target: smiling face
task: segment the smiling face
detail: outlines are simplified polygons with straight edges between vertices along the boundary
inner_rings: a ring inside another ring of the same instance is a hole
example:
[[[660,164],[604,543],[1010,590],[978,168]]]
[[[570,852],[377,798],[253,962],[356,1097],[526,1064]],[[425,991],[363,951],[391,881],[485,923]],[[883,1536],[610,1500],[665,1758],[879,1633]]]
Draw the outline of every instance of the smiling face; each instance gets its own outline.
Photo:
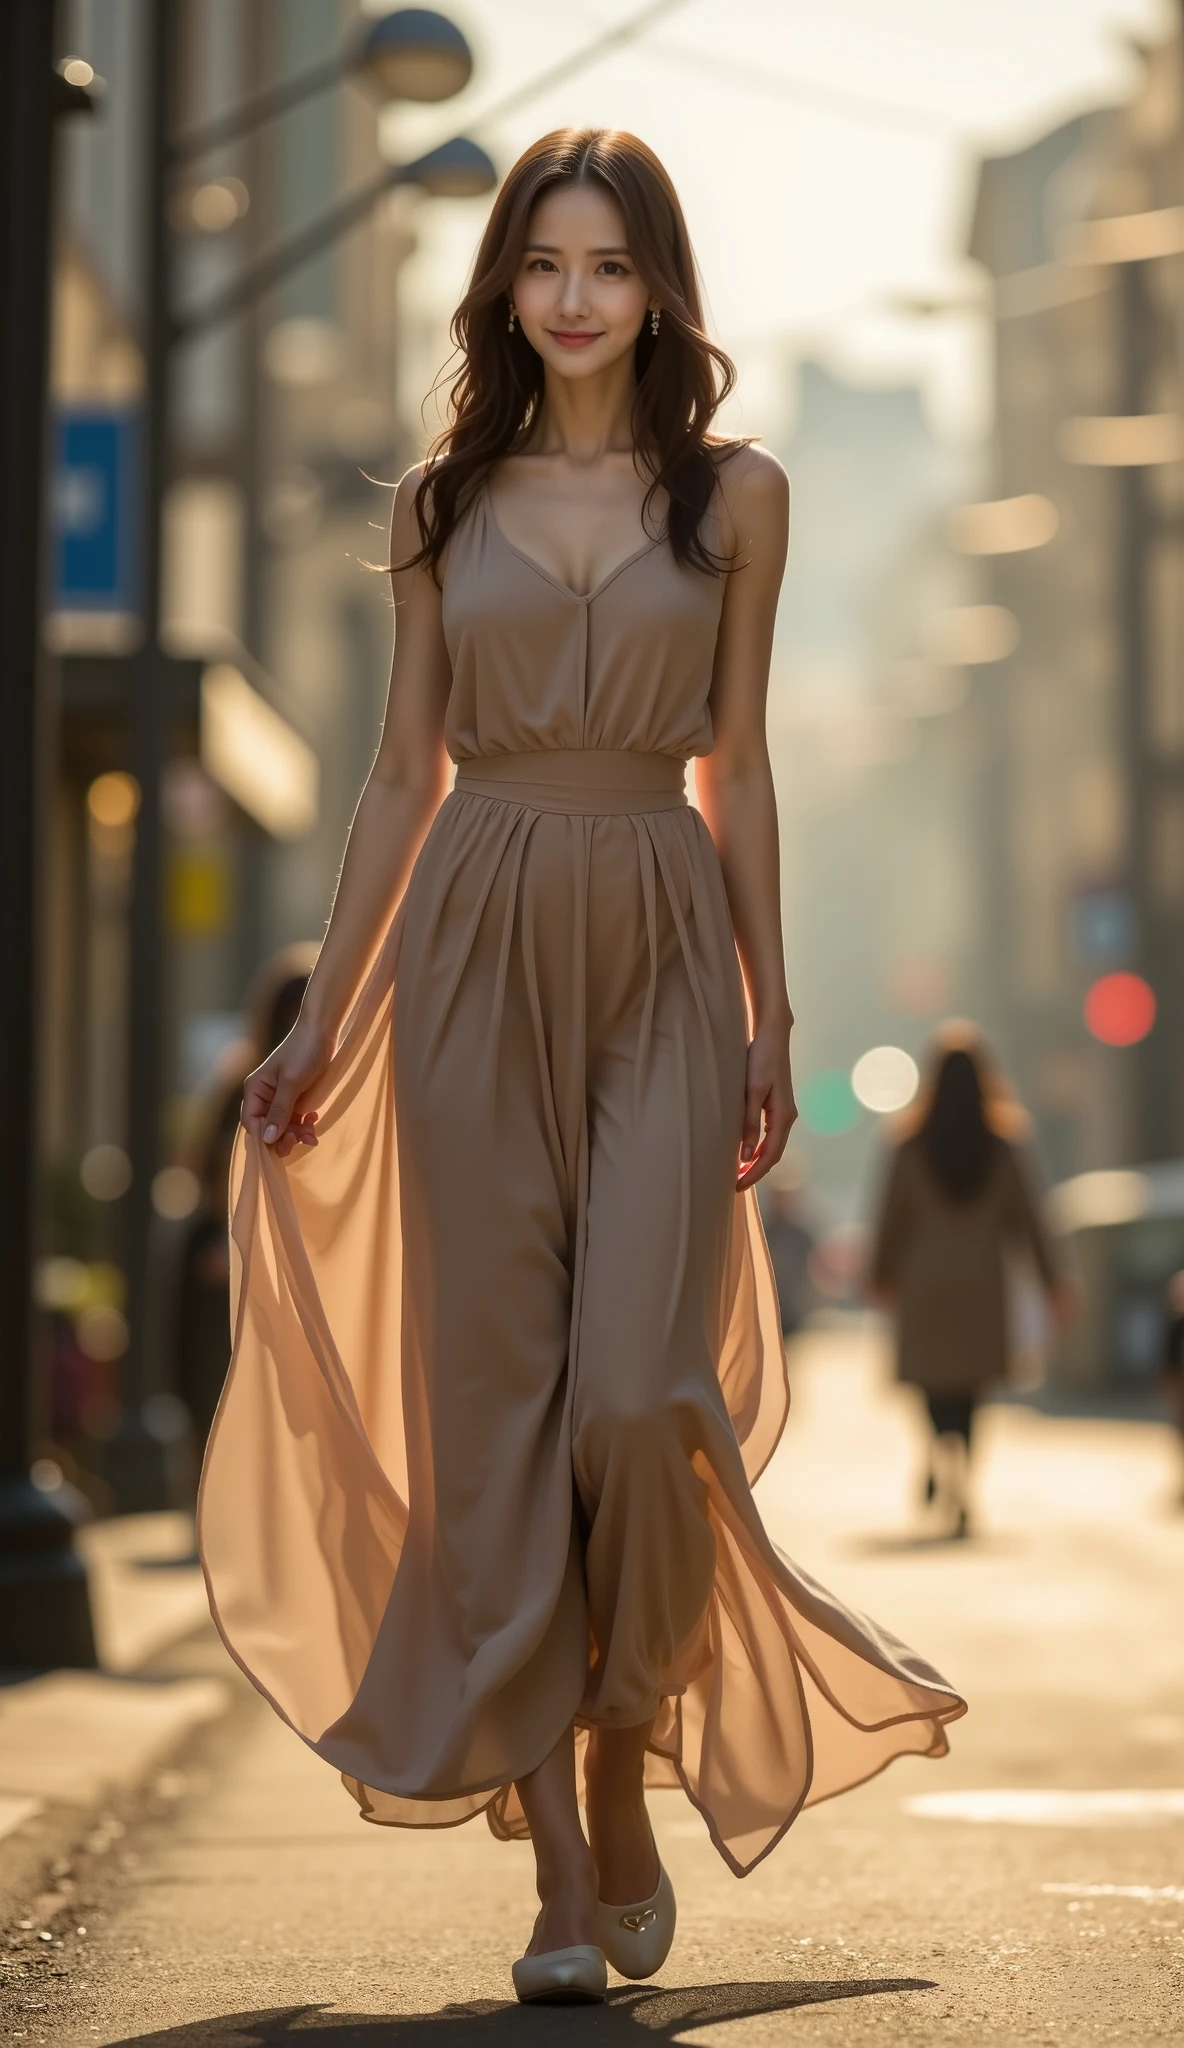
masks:
[[[623,213],[607,189],[596,181],[557,186],[542,196],[532,212],[527,239],[510,294],[524,335],[551,372],[568,380],[599,374],[632,352],[643,322],[656,306],[628,253]]]

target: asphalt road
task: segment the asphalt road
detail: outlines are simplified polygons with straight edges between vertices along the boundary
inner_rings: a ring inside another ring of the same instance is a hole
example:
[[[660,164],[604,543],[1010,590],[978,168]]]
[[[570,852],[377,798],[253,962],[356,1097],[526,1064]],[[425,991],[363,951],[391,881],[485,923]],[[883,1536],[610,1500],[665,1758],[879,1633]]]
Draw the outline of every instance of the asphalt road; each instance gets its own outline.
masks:
[[[308,2038],[311,2048],[508,2048],[507,2044],[771,2044],[1184,2043],[1184,1523],[1170,1433],[1149,1425],[1047,1420],[1013,1408],[987,1411],[980,1444],[979,1533],[962,1546],[927,1539],[915,1498],[918,1422],[909,1397],[888,1388],[876,1339],[841,1333],[811,1339],[794,1357],[795,1417],[760,1494],[773,1535],[807,1566],[930,1656],[972,1699],[946,1763],[904,1762],[867,1787],[804,1815],[781,1847],[743,1884],[730,1878],[680,1794],[654,1796],[655,1829],[680,1900],[679,1936],[658,1981],[616,1988],[604,2009],[522,2010],[512,2004],[508,1963],[524,1944],[533,1914],[529,1848],[495,1843],[481,1824],[416,1835],[364,1826],[335,1778],[250,1695],[180,1770],[161,1773],[138,1819],[107,1839],[101,1827],[18,1938],[25,1964],[0,1997],[0,2038],[64,2048],[135,2041],[161,2048],[236,2048]],[[220,1650],[204,1635],[175,1657],[172,1669],[223,1670]],[[940,1793],[953,1813],[914,1804]],[[1100,1805],[1076,1794],[1124,1793]]]

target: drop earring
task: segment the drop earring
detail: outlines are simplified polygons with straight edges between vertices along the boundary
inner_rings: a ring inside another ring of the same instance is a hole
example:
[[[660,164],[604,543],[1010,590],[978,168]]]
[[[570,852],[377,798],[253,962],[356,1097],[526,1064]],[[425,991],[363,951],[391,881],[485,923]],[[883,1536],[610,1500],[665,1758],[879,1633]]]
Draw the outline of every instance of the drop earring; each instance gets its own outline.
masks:
[[[516,319],[516,309],[511,301],[509,309],[509,315],[507,325],[507,331],[511,334],[515,333]]]
[[[659,309],[652,309],[651,314],[650,323],[651,335],[656,337],[659,331],[661,314]]]

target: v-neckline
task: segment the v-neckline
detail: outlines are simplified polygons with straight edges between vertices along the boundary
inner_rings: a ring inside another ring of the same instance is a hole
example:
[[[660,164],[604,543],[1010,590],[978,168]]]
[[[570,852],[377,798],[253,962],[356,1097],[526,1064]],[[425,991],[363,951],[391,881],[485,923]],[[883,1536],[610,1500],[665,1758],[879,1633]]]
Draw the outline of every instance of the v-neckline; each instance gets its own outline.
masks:
[[[579,593],[534,558],[511,541],[500,521],[493,499],[489,479],[483,483],[483,493],[490,520],[494,530],[504,547],[544,580],[574,603],[590,604],[626,569],[661,544],[660,538],[649,538],[612,568],[586,593]]]

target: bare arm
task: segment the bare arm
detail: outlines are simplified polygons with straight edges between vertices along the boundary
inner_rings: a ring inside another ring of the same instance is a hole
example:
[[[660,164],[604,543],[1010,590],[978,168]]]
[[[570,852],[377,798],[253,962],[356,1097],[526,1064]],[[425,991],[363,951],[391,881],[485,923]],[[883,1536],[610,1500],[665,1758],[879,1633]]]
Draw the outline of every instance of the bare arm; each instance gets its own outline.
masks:
[[[728,576],[710,699],[714,733],[714,751],[697,763],[697,784],[703,813],[718,851],[738,949],[753,1008],[753,1037],[749,1053],[738,1188],[748,1187],[767,1174],[781,1156],[796,1116],[790,1067],[789,1036],[793,1020],[786,986],[781,923],[779,845],[775,796],[766,738],[766,701],[776,608],[788,547],[789,483],[775,458],[751,448],[723,465],[722,482],[737,568]]]
[[[423,568],[391,572],[397,631],[381,742],[351,825],[328,928],[293,1031],[246,1080],[242,1121],[284,1157],[296,1142],[315,1143],[315,1117],[299,1104],[328,1064],[345,1013],[380,939],[423,838],[445,792],[447,769],[442,730],[452,674],[443,635],[440,590]],[[412,505],[420,474],[412,470],[398,486],[392,518],[390,561],[397,564],[416,551],[420,542]]]

